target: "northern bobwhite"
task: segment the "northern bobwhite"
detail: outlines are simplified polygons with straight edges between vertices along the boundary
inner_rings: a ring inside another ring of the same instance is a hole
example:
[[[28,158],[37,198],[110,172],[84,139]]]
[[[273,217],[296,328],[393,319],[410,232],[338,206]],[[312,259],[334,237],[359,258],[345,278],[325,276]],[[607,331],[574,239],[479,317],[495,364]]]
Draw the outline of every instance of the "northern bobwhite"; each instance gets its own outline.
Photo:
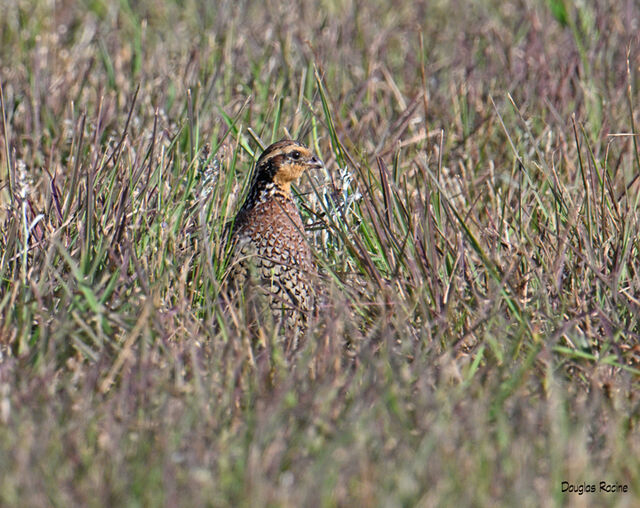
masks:
[[[316,273],[316,266],[304,232],[304,226],[291,192],[291,186],[307,169],[320,168],[324,164],[307,147],[293,140],[284,139],[267,147],[257,161],[249,192],[233,223],[231,238],[233,249],[230,277],[232,287],[241,290],[258,286],[260,291],[265,293],[275,321],[282,321],[285,329],[303,330],[314,305],[313,279]]]

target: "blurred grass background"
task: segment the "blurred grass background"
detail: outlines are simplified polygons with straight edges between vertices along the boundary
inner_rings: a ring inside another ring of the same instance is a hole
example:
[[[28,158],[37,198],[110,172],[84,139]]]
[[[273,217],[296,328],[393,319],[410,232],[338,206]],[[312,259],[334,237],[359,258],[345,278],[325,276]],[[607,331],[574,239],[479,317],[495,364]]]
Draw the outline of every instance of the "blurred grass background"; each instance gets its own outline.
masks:
[[[640,74],[640,7],[636,1],[403,1],[391,7],[383,2],[308,0],[289,5],[272,2],[2,0],[0,23],[0,223],[0,505],[5,506],[513,506],[634,506],[640,502],[640,335],[638,85]],[[233,216],[260,147],[290,134],[311,146],[326,163],[326,172],[306,175],[296,191],[321,272],[325,303],[302,349],[289,357],[274,331],[263,350],[253,343],[240,310],[221,311],[217,294],[226,269],[220,250],[225,220]],[[627,485],[629,493],[563,494],[562,481],[576,485],[606,482]]]

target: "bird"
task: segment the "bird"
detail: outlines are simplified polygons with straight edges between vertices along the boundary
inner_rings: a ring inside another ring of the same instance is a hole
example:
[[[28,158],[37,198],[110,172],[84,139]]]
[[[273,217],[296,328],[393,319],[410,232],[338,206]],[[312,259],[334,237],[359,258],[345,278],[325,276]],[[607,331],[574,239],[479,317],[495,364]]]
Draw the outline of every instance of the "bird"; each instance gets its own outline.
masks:
[[[265,294],[275,323],[280,323],[285,332],[304,332],[315,305],[314,283],[317,275],[317,267],[305,234],[302,220],[292,194],[291,185],[299,179],[306,170],[323,168],[323,162],[302,143],[289,139],[283,139],[268,146],[257,160],[248,193],[231,226],[231,266],[229,272],[231,290]]]

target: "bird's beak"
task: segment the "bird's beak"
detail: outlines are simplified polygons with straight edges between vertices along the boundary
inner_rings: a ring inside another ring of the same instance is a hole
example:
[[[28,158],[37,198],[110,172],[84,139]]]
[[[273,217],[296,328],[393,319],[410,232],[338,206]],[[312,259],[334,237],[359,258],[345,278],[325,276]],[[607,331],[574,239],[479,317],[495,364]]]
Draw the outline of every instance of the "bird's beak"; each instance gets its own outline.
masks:
[[[324,167],[324,163],[317,156],[313,156],[309,161],[308,164],[310,168],[315,169],[319,169],[323,167]]]

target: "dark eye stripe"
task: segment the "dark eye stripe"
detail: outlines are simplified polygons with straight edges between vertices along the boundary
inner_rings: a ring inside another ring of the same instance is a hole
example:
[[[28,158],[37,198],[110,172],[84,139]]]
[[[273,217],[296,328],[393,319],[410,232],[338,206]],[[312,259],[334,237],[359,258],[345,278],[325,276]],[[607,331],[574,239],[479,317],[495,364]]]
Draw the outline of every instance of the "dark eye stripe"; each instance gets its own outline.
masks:
[[[280,143],[277,143],[267,148],[260,157],[258,161],[258,166],[265,168],[271,165],[278,166],[288,160],[300,161],[305,157],[310,157],[311,155],[306,147],[297,143],[284,142]]]

